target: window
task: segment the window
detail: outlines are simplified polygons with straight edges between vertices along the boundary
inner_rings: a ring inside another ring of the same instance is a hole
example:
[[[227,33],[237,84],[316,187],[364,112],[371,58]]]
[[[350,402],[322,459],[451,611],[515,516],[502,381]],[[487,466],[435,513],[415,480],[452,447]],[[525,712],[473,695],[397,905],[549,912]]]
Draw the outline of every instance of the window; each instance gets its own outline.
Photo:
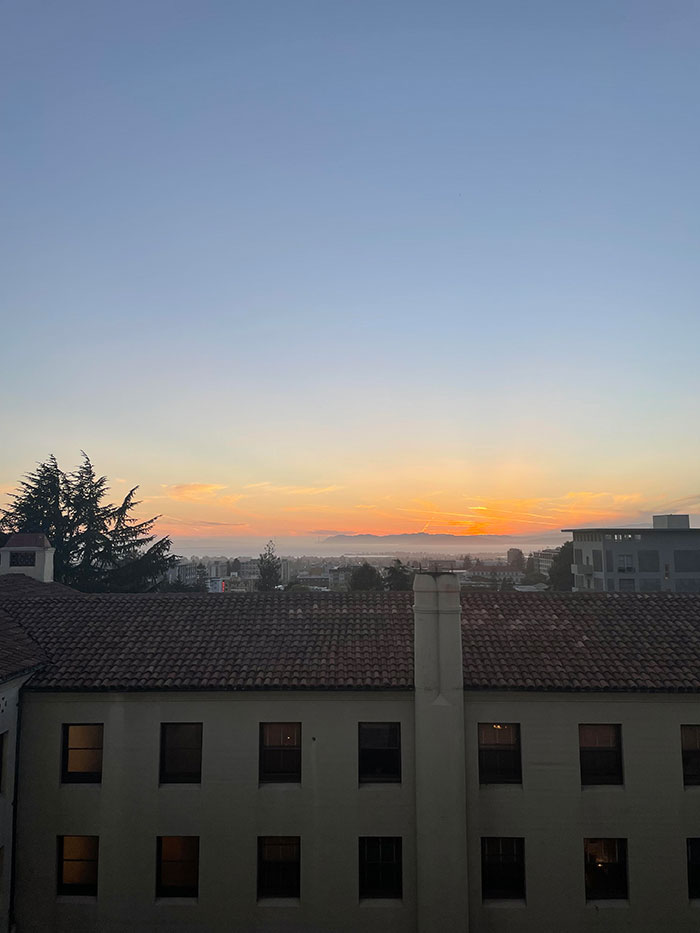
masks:
[[[593,561],[593,566],[594,572],[602,572],[603,568],[603,559],[602,550],[598,549],[593,549],[592,553]]]
[[[694,550],[674,550],[674,564],[676,572],[700,572],[700,549]]]
[[[675,590],[678,593],[696,593],[700,592],[700,579],[676,579]]]
[[[199,836],[164,836],[157,838],[157,858],[156,897],[198,897]]]
[[[58,836],[57,841],[58,858],[57,875],[57,894],[97,895],[99,836]]]
[[[63,724],[62,749],[62,783],[100,783],[102,776],[103,744],[103,724]]]
[[[659,572],[660,567],[659,554],[658,550],[638,550],[638,556],[639,568],[640,572]]]
[[[16,552],[10,551],[10,560],[9,562],[11,567],[33,567],[36,563],[36,552],[32,551],[18,551]]]
[[[258,858],[257,895],[259,899],[270,898],[298,898],[300,894],[300,837],[267,837],[258,837]]]
[[[700,899],[700,838],[687,838],[687,859],[688,881],[688,894],[690,899]]]
[[[684,786],[700,785],[700,725],[681,725],[681,739],[683,774]]]
[[[617,571],[621,573],[629,573],[634,572],[633,557],[631,554],[619,554],[617,557]]]
[[[579,724],[581,785],[608,784],[623,784],[621,740],[621,726],[617,724]]]
[[[0,734],[0,794],[5,794],[5,785],[7,765],[6,762],[8,739],[8,732],[6,731]]]
[[[627,839],[584,839],[585,879],[586,900],[621,899],[628,899],[627,866]]]
[[[161,723],[160,773],[160,783],[201,783],[202,732],[202,723]]]
[[[481,837],[482,865],[482,896],[483,900],[498,899],[525,899],[524,839],[515,837]]]
[[[522,783],[520,737],[520,725],[512,723],[478,723],[479,751],[479,780],[481,784],[508,783]]]
[[[401,764],[400,723],[359,722],[358,761],[359,783],[380,783],[401,782]]]
[[[359,899],[378,898],[402,898],[402,837],[359,837]]]
[[[635,580],[632,578],[619,578],[619,592],[635,592]]]
[[[259,779],[261,783],[272,782],[301,782],[301,723],[260,723],[260,744]]]
[[[661,589],[661,580],[652,578],[642,578],[640,581],[640,592],[659,592]]]

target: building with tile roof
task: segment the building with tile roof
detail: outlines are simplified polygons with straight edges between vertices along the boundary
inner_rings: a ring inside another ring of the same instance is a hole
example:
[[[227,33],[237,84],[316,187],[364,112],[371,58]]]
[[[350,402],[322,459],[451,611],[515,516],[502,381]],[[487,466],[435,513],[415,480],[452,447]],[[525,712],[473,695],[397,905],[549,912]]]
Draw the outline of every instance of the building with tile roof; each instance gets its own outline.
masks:
[[[5,921],[21,931],[260,931],[460,933],[611,930],[655,931],[663,925],[677,933],[695,930],[700,884],[700,596],[467,592],[462,595],[452,574],[418,573],[414,593],[299,593],[84,595],[46,582],[0,583],[0,645],[10,645],[4,670],[22,681],[13,695],[21,710],[15,841],[4,822]],[[13,760],[5,766],[4,801],[15,773]],[[11,725],[5,747],[14,747],[18,731]]]

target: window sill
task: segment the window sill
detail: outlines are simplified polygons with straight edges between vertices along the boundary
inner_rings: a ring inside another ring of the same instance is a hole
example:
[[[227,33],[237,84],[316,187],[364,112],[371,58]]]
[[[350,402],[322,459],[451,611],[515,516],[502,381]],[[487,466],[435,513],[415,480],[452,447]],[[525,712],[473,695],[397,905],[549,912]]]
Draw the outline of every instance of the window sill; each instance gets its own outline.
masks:
[[[586,792],[591,791],[615,791],[620,792],[625,789],[624,783],[612,783],[608,784],[598,783],[593,784],[581,784],[581,790]]]
[[[198,905],[198,896],[164,896],[162,897],[157,897],[155,900],[156,905],[172,906],[177,905],[177,906]]]
[[[56,898],[56,903],[73,904],[93,904],[97,902],[97,895],[59,894]]]
[[[182,789],[188,788],[195,790],[200,790],[202,786],[202,782],[183,782],[167,781],[165,782],[159,782],[159,789],[167,788]]]
[[[365,898],[359,900],[359,906],[362,908],[395,908],[403,906],[403,898]]]
[[[265,908],[273,907],[280,907],[284,908],[297,907],[301,907],[301,902],[300,898],[291,898],[281,897],[279,898],[269,897],[257,899],[257,906]]]
[[[527,906],[526,900],[522,898],[495,898],[493,899],[484,899],[482,903],[484,907],[503,908],[523,908]]]
[[[401,786],[402,782],[399,778],[395,780],[359,781],[357,786],[360,790],[368,788],[373,789],[381,787],[386,787],[393,788],[391,787]]]
[[[300,790],[302,786],[301,780],[297,781],[263,781],[258,784],[259,789],[271,788],[277,790],[283,789],[296,790]]]
[[[609,899],[595,899],[586,901],[586,907],[589,908],[629,908],[629,899],[619,899],[611,898]]]

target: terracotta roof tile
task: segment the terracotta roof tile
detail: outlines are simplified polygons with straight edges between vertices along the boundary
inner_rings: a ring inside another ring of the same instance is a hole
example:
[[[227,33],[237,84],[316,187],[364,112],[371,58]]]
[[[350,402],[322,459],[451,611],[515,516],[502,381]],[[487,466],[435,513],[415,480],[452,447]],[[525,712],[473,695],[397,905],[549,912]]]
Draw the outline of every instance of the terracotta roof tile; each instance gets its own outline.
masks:
[[[45,652],[50,661],[32,677],[32,686],[48,689],[227,689],[411,689],[413,685],[413,622],[411,593],[333,593],[82,595],[68,591],[26,595],[0,590],[0,605]],[[700,692],[700,596],[664,594],[643,595],[495,593],[471,592],[462,596],[463,671],[465,689],[663,691]]]

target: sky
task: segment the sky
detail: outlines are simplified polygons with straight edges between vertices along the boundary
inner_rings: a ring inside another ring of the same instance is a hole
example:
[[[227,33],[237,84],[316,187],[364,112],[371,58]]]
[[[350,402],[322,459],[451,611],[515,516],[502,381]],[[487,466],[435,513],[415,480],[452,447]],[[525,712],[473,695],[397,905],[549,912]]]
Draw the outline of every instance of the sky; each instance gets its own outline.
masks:
[[[25,472],[52,453],[69,470],[86,450],[116,498],[138,484],[142,516],[160,514],[158,530],[184,543],[306,542],[333,533],[543,534],[574,524],[644,524],[653,512],[689,511],[700,526],[700,332],[698,247],[700,238],[700,6],[693,0],[418,2],[411,0],[119,0],[5,0],[0,11],[0,346],[3,391],[0,409],[0,503]]]

